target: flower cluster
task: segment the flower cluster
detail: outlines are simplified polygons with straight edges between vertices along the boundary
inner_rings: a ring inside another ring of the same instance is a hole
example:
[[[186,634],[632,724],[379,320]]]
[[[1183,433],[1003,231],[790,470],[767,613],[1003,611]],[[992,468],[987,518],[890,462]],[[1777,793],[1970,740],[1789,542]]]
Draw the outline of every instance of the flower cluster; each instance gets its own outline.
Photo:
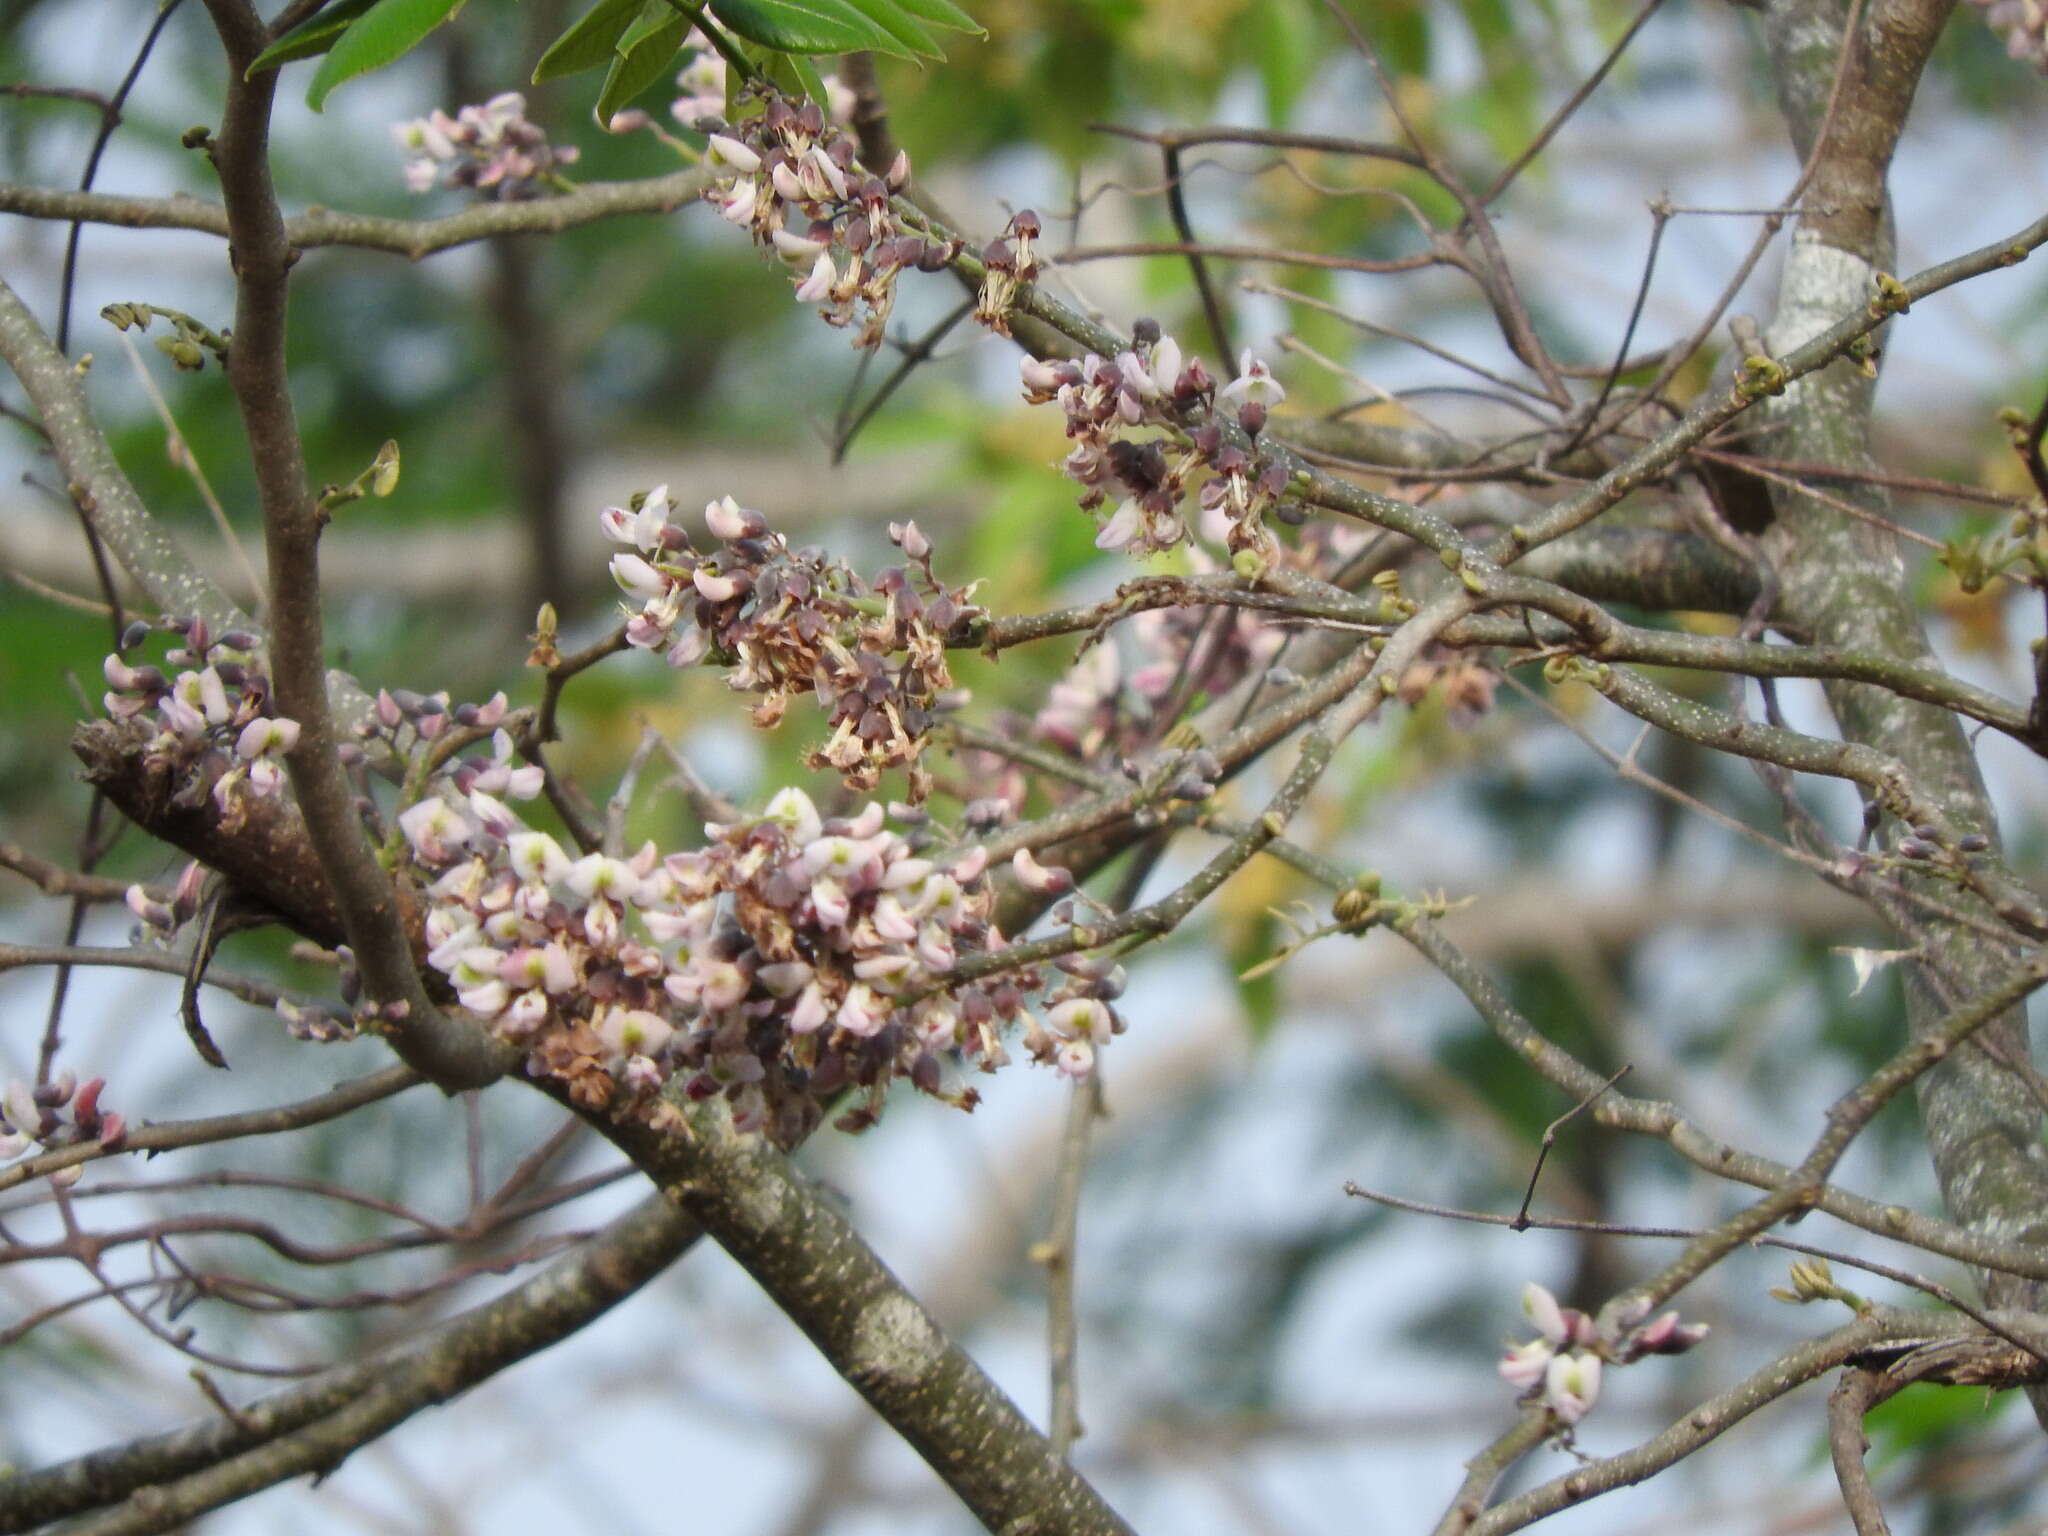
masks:
[[[1595,1320],[1579,1309],[1562,1307],[1548,1289],[1531,1281],[1523,1291],[1522,1308],[1541,1336],[1524,1344],[1509,1346],[1498,1365],[1501,1376],[1526,1396],[1538,1398],[1569,1430],[1595,1405],[1601,1386],[1603,1361],[1623,1365],[1652,1354],[1687,1353],[1709,1334],[1708,1324],[1683,1324],[1674,1310],[1648,1321],[1648,1305],[1638,1301],[1619,1315],[1619,1340],[1605,1340]]]
[[[729,495],[705,507],[708,547],[700,550],[670,517],[674,506],[664,485],[599,514],[606,535],[629,548],[611,558],[612,576],[630,600],[626,637],[635,647],[663,650],[672,666],[683,667],[708,658],[729,666],[728,686],[762,696],[752,716],[764,728],[780,720],[792,695],[812,691],[827,714],[831,735],[809,758],[811,766],[836,770],[854,789],[874,788],[886,768],[908,768],[912,802],[925,799],[930,779],[919,763],[934,713],[952,702],[945,644],[958,627],[979,615],[967,589],[949,590],[933,576],[930,542],[913,523],[890,525],[890,536],[910,563],[884,571],[871,583],[814,550],[794,550],[757,512],[739,507]]]
[[[877,176],[858,164],[855,140],[829,122],[817,103],[795,104],[776,92],[749,94],[747,106],[760,101],[761,108],[729,130],[709,133],[708,161],[721,171],[705,192],[725,220],[742,227],[797,269],[797,299],[819,306],[827,324],[855,328],[855,345],[878,346],[894,302],[895,282],[905,268],[938,271],[959,251],[956,243],[933,242],[903,226],[891,206],[891,195],[909,180],[909,159],[902,153],[884,175]]]
[[[1097,547],[1150,553],[1177,546],[1188,534],[1180,508],[1191,476],[1206,470],[1199,492],[1199,507],[1226,518],[1225,543],[1232,556],[1248,550],[1265,562],[1277,557],[1277,545],[1263,520],[1287,486],[1286,471],[1256,452],[1269,405],[1285,397],[1283,388],[1248,350],[1242,357],[1239,375],[1219,388],[1198,357],[1184,361],[1180,347],[1153,322],[1142,320],[1135,325],[1133,345],[1109,360],[1092,353],[1080,361],[1024,359],[1019,372],[1028,402],[1058,402],[1065,414],[1067,435],[1075,442],[1062,467],[1084,490],[1079,505],[1090,512],[1115,503],[1097,535]],[[1225,441],[1218,423],[1207,419],[1190,428],[1189,420],[1218,406],[1234,407],[1252,448]],[[1138,427],[1163,428],[1166,435],[1137,440],[1124,434]]]
[[[145,761],[154,769],[182,782],[181,795],[211,794],[225,831],[235,831],[245,814],[247,796],[275,795],[284,781],[281,759],[298,742],[299,723],[270,714],[269,679],[255,653],[259,642],[251,635],[233,631],[214,639],[205,620],[165,621],[164,628],[183,633],[185,644],[166,653],[166,665],[182,669],[170,678],[157,665],[131,665],[122,658],[156,627],[140,620],[123,635],[121,651],[106,658],[103,671],[110,690],[102,700],[109,716],[119,721],[155,712],[159,728],[145,748]]]
[[[66,1072],[36,1087],[21,1079],[12,1079],[0,1095],[0,1162],[11,1161],[40,1146],[44,1151],[95,1140],[108,1150],[118,1150],[125,1138],[126,1126],[122,1115],[102,1109],[100,1102],[105,1080],[97,1077],[79,1085],[74,1074]],[[53,1172],[51,1182],[63,1186],[76,1182],[84,1170],[79,1164]]]
[[[681,94],[671,104],[671,115],[683,128],[711,132],[723,130],[728,93],[728,66],[701,31],[693,27],[684,39],[683,48],[692,58],[676,79]],[[857,102],[854,92],[842,83],[835,73],[825,73],[819,78],[826,91],[824,105],[831,122],[843,128],[850,125]]]
[[[1033,723],[1035,735],[1085,760],[1120,759],[1157,740],[1167,724],[1163,713],[1198,692],[1212,697],[1228,691],[1253,671],[1267,672],[1284,639],[1282,631],[1249,610],[1233,609],[1216,614],[1191,604],[1137,613],[1122,628],[1131,641],[1126,654],[1106,640],[1085,650],[1065,676],[1051,687]],[[1199,547],[1190,553],[1197,568],[1207,563]]]
[[[888,1084],[897,1078],[964,1108],[976,1102],[974,1090],[946,1087],[943,1061],[954,1057],[989,1071],[1008,1059],[998,1030],[1023,1021],[1027,1051],[1070,1075],[1089,1071],[1098,1045],[1120,1026],[1109,1008],[1122,976],[1084,961],[1053,996],[1042,1024],[1026,1004],[1044,982],[1032,967],[950,991],[940,985],[960,957],[1002,951],[1006,941],[989,920],[994,895],[981,849],[934,851],[921,813],[903,807],[908,834],[887,829],[881,805],[828,820],[799,789],[782,790],[759,817],[709,828],[706,848],[663,856],[649,843],[628,859],[594,853],[573,861],[548,834],[524,829],[496,799],[448,786],[401,818],[417,861],[435,873],[425,931],[429,962],[496,1034],[525,1048],[529,1072],[557,1079],[583,1107],[665,1123],[678,1112],[660,1090],[678,1077],[687,1099],[726,1098],[737,1126],[794,1144],[842,1092],[864,1090],[864,1101],[839,1122],[850,1129],[872,1122]]]
[[[543,130],[526,118],[526,100],[520,93],[507,91],[480,105],[465,106],[453,117],[438,109],[423,118],[393,125],[392,134],[408,157],[404,170],[405,185],[415,193],[427,192],[439,182],[451,187],[493,191],[500,200],[526,200],[562,187],[556,168],[573,163],[580,153],[574,146],[551,147]]]
[[[2010,57],[2030,62],[2044,71],[2048,71],[2048,5],[2042,0],[1973,0],[1976,4],[1986,7],[1986,23],[2003,36]]]

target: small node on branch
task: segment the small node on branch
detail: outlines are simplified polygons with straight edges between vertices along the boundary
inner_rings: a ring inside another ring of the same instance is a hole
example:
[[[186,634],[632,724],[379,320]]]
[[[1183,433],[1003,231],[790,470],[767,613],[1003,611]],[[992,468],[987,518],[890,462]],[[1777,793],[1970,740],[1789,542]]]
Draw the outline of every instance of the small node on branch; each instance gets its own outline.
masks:
[[[1909,312],[1911,305],[1911,295],[1902,283],[1889,273],[1877,272],[1873,277],[1875,292],[1867,306],[1868,313],[1875,318]]]

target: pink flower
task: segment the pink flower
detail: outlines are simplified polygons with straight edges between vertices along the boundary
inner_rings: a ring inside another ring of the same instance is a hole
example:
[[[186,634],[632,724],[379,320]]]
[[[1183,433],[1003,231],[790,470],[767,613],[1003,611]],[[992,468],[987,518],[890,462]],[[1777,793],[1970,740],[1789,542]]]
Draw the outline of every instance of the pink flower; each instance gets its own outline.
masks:
[[[1055,866],[1040,866],[1028,849],[1019,849],[1013,857],[1012,867],[1019,881],[1026,889],[1043,894],[1060,894],[1072,888],[1073,878],[1068,870]]]
[[[815,980],[805,986],[788,1018],[788,1028],[795,1034],[814,1033],[824,1025],[828,1017],[828,1000]]]
[[[416,803],[398,816],[400,830],[423,862],[438,865],[454,858],[453,850],[467,843],[473,835],[473,830],[465,819],[436,795]]]
[[[890,1004],[865,983],[857,983],[850,988],[835,1018],[835,1022],[850,1033],[865,1038],[878,1033],[892,1011]]]
[[[1093,1072],[1095,1064],[1095,1051],[1093,1045],[1084,1040],[1073,1040],[1065,1043],[1059,1048],[1054,1061],[1055,1070],[1061,1076],[1077,1083],[1086,1078]]]

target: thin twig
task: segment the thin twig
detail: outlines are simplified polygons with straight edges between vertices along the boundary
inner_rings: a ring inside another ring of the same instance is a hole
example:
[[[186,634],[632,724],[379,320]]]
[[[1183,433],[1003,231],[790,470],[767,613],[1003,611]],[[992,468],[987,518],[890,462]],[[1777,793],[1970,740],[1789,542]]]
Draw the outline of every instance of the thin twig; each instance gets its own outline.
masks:
[[[1543,1166],[1555,1141],[1557,1132],[1574,1118],[1584,1111],[1632,1070],[1632,1064],[1625,1064],[1594,1091],[1582,1097],[1577,1104],[1549,1123],[1542,1134],[1521,1205],[1515,1217],[1509,1224],[1514,1231],[1525,1230],[1531,1223],[1529,1213]]]

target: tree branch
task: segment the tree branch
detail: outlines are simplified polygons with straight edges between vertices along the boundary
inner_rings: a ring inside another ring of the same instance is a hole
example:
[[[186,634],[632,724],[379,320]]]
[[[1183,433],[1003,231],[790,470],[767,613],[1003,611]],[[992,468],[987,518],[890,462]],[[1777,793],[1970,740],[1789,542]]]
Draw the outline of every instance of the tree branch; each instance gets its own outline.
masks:
[[[107,1509],[100,1519],[70,1529],[135,1536],[177,1528],[203,1513],[298,1475],[328,1471],[355,1450],[409,1418],[576,1333],[665,1269],[699,1237],[698,1225],[661,1198],[653,1196],[537,1276],[423,1335],[249,1404],[229,1416],[211,1415],[187,1428],[130,1442],[32,1472],[0,1476],[0,1533],[20,1532],[59,1519]]]
[[[383,251],[418,260],[440,251],[511,233],[555,233],[621,215],[671,212],[700,198],[710,177],[703,168],[692,168],[653,178],[585,185],[561,196],[524,201],[484,202],[440,219],[412,220],[319,209],[284,220],[285,241],[299,250],[342,245]],[[132,228],[180,229],[226,237],[231,233],[228,210],[221,205],[190,196],[155,198],[76,192],[0,182],[0,212],[42,219],[75,220]]]
[[[324,517],[311,489],[287,378],[285,354],[289,274],[299,255],[288,239],[272,186],[267,148],[276,71],[244,77],[268,34],[244,0],[207,0],[228,57],[228,101],[212,153],[223,189],[237,293],[235,335],[225,366],[247,437],[263,517],[269,574],[272,678],[278,711],[299,723],[302,732],[286,759],[291,785],[319,866],[328,877],[368,994],[401,1058],[449,1091],[486,1084],[508,1069],[513,1054],[478,1028],[443,1014],[424,992],[392,879],[379,865],[356,813],[354,792],[338,758],[339,733],[328,701],[317,546]]]

